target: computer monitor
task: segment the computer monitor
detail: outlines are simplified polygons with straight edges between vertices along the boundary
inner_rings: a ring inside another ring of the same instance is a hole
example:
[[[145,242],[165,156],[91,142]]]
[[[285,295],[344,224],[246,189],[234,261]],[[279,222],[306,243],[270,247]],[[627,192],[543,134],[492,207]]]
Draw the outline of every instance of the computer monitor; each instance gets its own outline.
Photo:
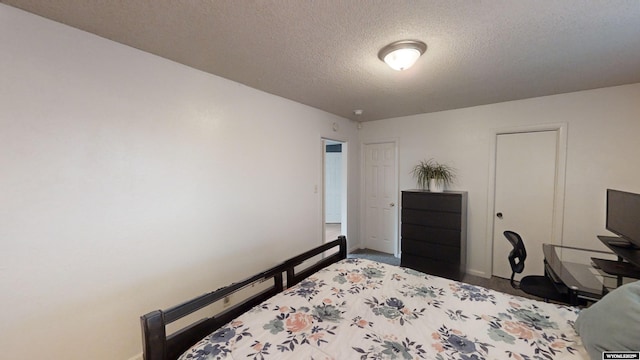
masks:
[[[607,189],[606,212],[606,229],[612,232],[636,247],[640,247],[640,194],[611,189]]]

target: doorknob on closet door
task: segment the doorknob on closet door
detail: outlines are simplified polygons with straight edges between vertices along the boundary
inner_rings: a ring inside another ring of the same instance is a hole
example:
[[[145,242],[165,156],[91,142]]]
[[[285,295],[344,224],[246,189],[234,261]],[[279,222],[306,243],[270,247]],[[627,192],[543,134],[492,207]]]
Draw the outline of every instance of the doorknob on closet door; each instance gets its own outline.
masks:
[[[394,204],[393,202],[389,204],[391,206],[389,207],[394,207],[395,206],[395,202]]]
[[[499,212],[495,215],[500,219],[502,219],[503,218],[503,214],[500,212]]]

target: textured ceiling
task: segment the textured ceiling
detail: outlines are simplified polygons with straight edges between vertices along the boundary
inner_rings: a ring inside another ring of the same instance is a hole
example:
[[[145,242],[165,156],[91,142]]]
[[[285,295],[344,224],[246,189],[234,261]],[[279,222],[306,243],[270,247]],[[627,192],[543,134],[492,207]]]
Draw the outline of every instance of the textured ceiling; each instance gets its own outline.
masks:
[[[0,0],[4,3],[213,74],[348,118],[366,121],[611,86],[640,82],[640,1],[636,0],[502,0],[372,1],[350,0],[186,0],[182,1],[168,0],[55,0]],[[427,42],[428,50],[414,67],[403,72],[393,71],[377,58],[378,50],[392,41],[413,38]],[[359,118],[353,114],[356,108],[365,112]]]

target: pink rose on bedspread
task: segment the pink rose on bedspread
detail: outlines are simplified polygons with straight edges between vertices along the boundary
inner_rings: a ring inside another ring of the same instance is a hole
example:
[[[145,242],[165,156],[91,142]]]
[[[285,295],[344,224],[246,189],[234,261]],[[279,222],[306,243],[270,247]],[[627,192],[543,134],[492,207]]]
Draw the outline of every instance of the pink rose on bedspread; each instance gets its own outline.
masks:
[[[352,326],[356,326],[363,329],[368,326],[372,326],[374,324],[364,319],[359,316],[357,316],[351,321],[353,321],[351,325]]]
[[[286,326],[289,331],[295,332],[299,332],[304,331],[310,328],[312,324],[313,320],[313,316],[301,313],[297,313],[287,318],[286,322]]]
[[[440,343],[436,343],[432,344],[432,347],[438,352],[443,352],[445,350],[442,344]]]
[[[519,323],[510,321],[506,321],[504,324],[504,330],[509,333],[518,337],[519,338],[529,340],[533,338],[534,336],[533,332],[525,326]]]
[[[561,349],[566,347],[566,343],[562,341],[556,340],[551,344],[549,345],[553,348],[557,349]]]
[[[358,283],[363,281],[364,280],[364,276],[362,274],[356,273],[349,273],[347,276],[348,281],[354,283]]]
[[[316,342],[317,342],[323,338],[324,337],[324,333],[322,332],[318,332],[314,334],[313,334],[307,337],[310,339]]]

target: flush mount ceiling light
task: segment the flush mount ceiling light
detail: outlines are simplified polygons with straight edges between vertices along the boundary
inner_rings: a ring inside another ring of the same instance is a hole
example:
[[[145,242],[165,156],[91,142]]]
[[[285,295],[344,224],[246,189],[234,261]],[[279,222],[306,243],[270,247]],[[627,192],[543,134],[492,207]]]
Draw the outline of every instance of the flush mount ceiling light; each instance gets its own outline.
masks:
[[[405,70],[413,66],[418,59],[426,51],[427,46],[424,42],[416,40],[400,40],[392,43],[382,48],[378,54],[378,57],[393,69],[400,71]]]

